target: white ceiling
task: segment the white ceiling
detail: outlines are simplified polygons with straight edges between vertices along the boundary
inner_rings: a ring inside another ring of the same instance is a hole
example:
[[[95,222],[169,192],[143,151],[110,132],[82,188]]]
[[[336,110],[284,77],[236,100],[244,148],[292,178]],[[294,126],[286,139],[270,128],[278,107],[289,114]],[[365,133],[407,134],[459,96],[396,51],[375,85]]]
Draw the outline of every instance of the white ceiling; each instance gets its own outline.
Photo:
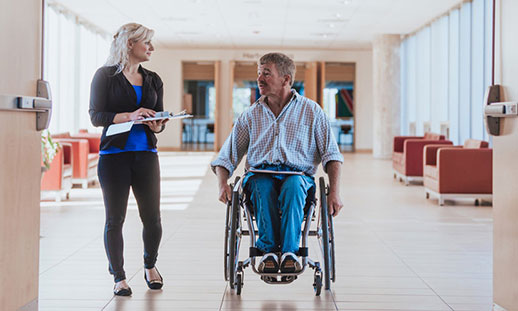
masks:
[[[460,0],[147,0],[61,0],[52,2],[57,2],[91,23],[112,34],[123,24],[129,22],[137,22],[155,30],[154,42],[161,47],[180,48],[269,48],[356,49],[369,48],[372,37],[376,34],[404,34],[412,32],[427,22],[447,11]]]

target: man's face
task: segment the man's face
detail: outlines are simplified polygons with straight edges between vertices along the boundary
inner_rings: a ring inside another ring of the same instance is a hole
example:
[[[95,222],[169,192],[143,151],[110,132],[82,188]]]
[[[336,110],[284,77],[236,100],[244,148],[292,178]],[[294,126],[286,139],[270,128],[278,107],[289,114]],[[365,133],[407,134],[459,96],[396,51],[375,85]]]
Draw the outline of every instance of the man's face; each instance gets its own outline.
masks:
[[[258,74],[257,81],[259,89],[261,95],[274,95],[281,96],[283,89],[289,82],[289,76],[281,76],[277,70],[276,65],[272,63],[268,63],[258,66]]]

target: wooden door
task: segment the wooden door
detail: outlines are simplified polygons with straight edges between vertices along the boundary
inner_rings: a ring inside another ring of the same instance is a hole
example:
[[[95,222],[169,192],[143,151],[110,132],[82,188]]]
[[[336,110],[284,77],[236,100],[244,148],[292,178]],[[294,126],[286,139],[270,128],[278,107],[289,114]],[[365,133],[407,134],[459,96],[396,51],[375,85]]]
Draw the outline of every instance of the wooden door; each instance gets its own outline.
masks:
[[[0,141],[3,147],[0,156],[0,310],[37,310],[39,263],[40,209],[39,205],[41,172],[40,132],[36,131],[36,113],[10,110],[4,104],[0,112]],[[42,1],[26,0],[4,1],[0,13],[0,33],[4,41],[9,43],[9,47],[0,48],[0,67],[4,78],[0,80],[0,95],[15,95],[36,96],[37,80],[41,77],[42,43],[41,39],[42,27]]]

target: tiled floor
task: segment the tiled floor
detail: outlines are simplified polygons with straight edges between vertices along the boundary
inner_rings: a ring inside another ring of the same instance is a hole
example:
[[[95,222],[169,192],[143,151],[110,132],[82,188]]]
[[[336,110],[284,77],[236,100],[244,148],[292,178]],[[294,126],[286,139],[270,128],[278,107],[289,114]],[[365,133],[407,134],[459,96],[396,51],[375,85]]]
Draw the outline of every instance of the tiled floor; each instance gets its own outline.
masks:
[[[113,283],[108,273],[102,238],[104,213],[100,188],[94,187],[87,190],[73,189],[70,200],[60,203],[42,202],[41,219],[40,310],[255,310],[492,310],[492,225],[491,206],[476,207],[465,204],[438,206],[436,201],[425,200],[423,188],[415,185],[403,186],[392,179],[390,161],[376,160],[366,154],[346,154],[342,174],[342,197],[346,207],[335,220],[337,279],[331,290],[315,298],[312,287],[312,272],[308,271],[292,284],[283,286],[266,285],[249,269],[245,269],[245,283],[242,295],[238,296],[229,289],[223,277],[223,243],[225,206],[217,201],[216,177],[207,169],[213,153],[160,153],[162,172],[162,215],[164,232],[157,265],[166,282],[162,291],[148,290],[143,279],[141,227],[134,199],[130,203],[124,230],[125,242],[125,269],[134,293],[132,297],[114,297],[111,291]],[[317,249],[313,240],[310,252],[315,256]],[[245,242],[241,249],[246,253],[247,246]]]

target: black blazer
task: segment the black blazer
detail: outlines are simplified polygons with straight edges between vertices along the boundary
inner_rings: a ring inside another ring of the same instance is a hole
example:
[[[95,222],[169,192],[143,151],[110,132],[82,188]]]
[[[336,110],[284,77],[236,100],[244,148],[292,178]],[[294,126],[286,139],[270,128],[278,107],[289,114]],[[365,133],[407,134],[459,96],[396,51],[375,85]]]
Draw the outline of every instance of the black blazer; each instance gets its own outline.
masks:
[[[140,107],[136,103],[137,99],[136,94],[131,84],[122,73],[115,74],[118,66],[106,66],[98,69],[94,76],[91,87],[89,113],[93,126],[104,126],[102,134],[100,146],[101,151],[113,146],[123,149],[129,136],[128,132],[106,137],[106,131],[109,125],[113,124],[113,119],[117,113],[132,112],[141,107],[143,107],[157,111],[163,111],[163,84],[159,76],[155,73],[140,66],[138,70],[142,75],[143,79],[142,92],[142,97]],[[145,126],[149,147],[156,148],[157,139],[154,133],[146,126]]]

